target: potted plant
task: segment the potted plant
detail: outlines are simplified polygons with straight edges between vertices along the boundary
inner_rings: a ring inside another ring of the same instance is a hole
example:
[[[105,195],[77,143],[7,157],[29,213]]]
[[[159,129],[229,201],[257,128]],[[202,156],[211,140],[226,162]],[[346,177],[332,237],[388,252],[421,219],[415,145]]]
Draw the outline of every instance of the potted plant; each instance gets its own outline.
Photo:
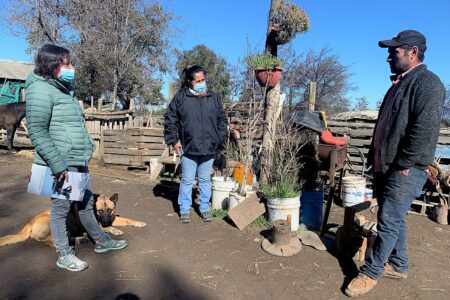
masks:
[[[306,145],[305,141],[306,137],[304,132],[294,126],[289,122],[283,122],[277,126],[277,135],[271,155],[272,164],[268,167],[267,182],[262,186],[262,191],[267,201],[268,213],[269,221],[274,221],[278,219],[288,219],[288,215],[291,215],[291,230],[295,231],[299,228],[300,202],[300,191],[302,187],[302,183],[299,177],[299,170],[303,164],[299,158],[300,150]]]
[[[295,184],[286,179],[284,179],[271,185],[267,185],[263,187],[263,192],[267,199],[268,215],[270,223],[276,220],[280,219],[287,220],[289,214],[291,217],[291,230],[294,231],[298,230],[299,224],[300,192],[295,188]]]
[[[257,80],[261,87],[271,88],[275,87],[278,82],[281,78],[282,68],[284,64],[282,60],[278,58],[268,54],[263,54],[261,55],[256,55],[249,58],[249,66],[255,70],[255,76]]]

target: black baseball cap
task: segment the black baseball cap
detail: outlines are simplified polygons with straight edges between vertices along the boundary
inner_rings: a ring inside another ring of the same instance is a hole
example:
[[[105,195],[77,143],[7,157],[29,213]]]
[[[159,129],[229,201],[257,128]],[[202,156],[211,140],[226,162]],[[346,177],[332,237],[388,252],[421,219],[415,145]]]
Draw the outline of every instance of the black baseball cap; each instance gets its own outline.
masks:
[[[427,48],[426,45],[426,39],[424,35],[419,32],[415,30],[406,30],[401,32],[395,37],[389,40],[383,40],[378,42],[379,47],[384,48],[393,47],[397,47],[405,45],[413,46],[417,46],[420,51],[425,52]]]

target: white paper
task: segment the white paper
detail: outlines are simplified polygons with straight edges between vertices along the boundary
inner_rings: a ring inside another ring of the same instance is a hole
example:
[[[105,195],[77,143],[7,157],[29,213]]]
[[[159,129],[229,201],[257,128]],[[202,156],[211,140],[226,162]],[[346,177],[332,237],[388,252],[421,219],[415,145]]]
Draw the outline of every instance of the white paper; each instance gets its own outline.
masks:
[[[33,164],[32,167],[30,179],[27,191],[31,193],[48,197],[70,200],[71,201],[80,201],[83,199],[86,189],[90,188],[89,174],[87,173],[74,172],[70,171],[68,173],[68,181],[64,180],[63,182],[56,182],[54,177],[51,172],[50,168],[37,164]]]

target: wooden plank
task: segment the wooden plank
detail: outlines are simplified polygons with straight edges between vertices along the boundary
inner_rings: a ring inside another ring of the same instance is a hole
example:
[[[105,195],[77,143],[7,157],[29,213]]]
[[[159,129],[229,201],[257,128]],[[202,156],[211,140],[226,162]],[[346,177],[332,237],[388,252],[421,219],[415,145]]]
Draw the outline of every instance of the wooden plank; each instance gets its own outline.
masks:
[[[346,134],[352,137],[358,138],[359,137],[372,137],[373,133],[373,129],[353,129],[346,127],[340,128],[336,127],[334,128],[330,128],[333,133],[342,134]]]
[[[241,230],[243,229],[261,215],[265,213],[266,209],[264,203],[260,203],[258,198],[255,193],[248,197],[242,202],[240,204],[229,211],[228,215],[237,227]]]
[[[104,138],[105,142],[117,142],[115,141],[128,142],[134,143],[138,142],[149,143],[154,143],[163,144],[163,140],[161,137],[149,136],[128,136],[110,135],[106,135]]]
[[[373,128],[375,127],[375,123],[357,122],[344,122],[332,120],[327,120],[328,126],[331,127],[342,127],[361,128]]]
[[[108,154],[130,155],[139,156],[159,156],[162,154],[163,150],[154,150],[136,149],[132,149],[112,148],[105,148],[105,153]]]
[[[138,145],[140,149],[157,150],[163,150],[168,146],[164,144],[152,143],[140,143]]]
[[[138,156],[117,155],[111,154],[105,154],[104,157],[104,163],[117,164],[133,166],[141,166],[142,164],[142,158]]]
[[[149,179],[151,182],[156,180],[158,177],[164,165],[162,163],[158,163],[153,169],[151,172]],[[166,147],[161,157],[168,157],[169,155],[169,147]]]
[[[174,161],[173,157],[160,157],[158,160],[158,162],[165,164],[180,164],[180,159],[177,155],[177,158],[176,156]]]
[[[139,129],[114,130],[111,130],[107,129],[109,130],[104,130],[104,132],[105,136],[114,135],[120,135],[131,136],[133,135],[140,136],[140,132]]]
[[[348,153],[355,155],[359,153],[356,149],[352,148],[348,148]],[[364,155],[368,154],[369,150],[368,148],[363,148],[357,147]]]
[[[450,136],[439,136],[438,141],[439,144],[448,145],[450,144]]]
[[[162,130],[155,130],[158,128],[153,128],[150,130],[142,130],[140,135],[144,136],[161,137],[159,138],[163,139],[164,134]]]
[[[358,147],[359,146],[370,146],[371,142],[371,139],[350,139],[350,145]]]
[[[164,150],[167,146],[162,144],[154,143],[141,143],[137,142],[132,144],[125,141],[118,141],[114,142],[104,142],[104,147],[107,148],[117,148],[128,149],[130,148],[135,149],[133,148],[152,150]]]

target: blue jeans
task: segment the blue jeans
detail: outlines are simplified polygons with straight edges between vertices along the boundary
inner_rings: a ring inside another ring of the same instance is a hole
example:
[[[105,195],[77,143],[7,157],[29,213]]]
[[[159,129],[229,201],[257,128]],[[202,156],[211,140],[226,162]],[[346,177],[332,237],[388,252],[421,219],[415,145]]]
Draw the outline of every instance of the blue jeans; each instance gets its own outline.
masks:
[[[374,178],[377,191],[377,199],[379,207],[377,228],[378,234],[374,243],[372,251],[366,261],[365,265],[361,268],[361,272],[371,278],[377,280],[384,272],[384,265],[387,261],[393,267],[395,271],[406,273],[408,270],[408,261],[406,245],[407,231],[405,220],[408,211],[415,197],[420,196],[422,188],[426,181],[427,176],[425,171],[411,167],[408,176],[403,175],[397,171],[393,171],[386,174],[376,173]]]
[[[188,214],[192,203],[192,189],[196,174],[197,174],[200,194],[200,214],[210,210],[210,203],[212,183],[211,182],[211,172],[214,159],[214,155],[190,155],[186,154],[181,157],[181,180],[178,199],[178,202],[181,214]]]
[[[55,244],[56,251],[63,254],[70,253],[71,249],[68,239],[67,233],[66,218],[71,206],[71,201],[62,199],[51,198],[51,211],[50,220],[51,234]],[[93,194],[90,190],[86,190],[83,200],[78,202],[79,216],[81,222],[87,232],[92,238],[95,241],[109,237],[107,233],[101,231],[93,210],[94,200]],[[68,167],[69,171],[77,171],[81,172],[85,171],[88,172],[87,167]]]

